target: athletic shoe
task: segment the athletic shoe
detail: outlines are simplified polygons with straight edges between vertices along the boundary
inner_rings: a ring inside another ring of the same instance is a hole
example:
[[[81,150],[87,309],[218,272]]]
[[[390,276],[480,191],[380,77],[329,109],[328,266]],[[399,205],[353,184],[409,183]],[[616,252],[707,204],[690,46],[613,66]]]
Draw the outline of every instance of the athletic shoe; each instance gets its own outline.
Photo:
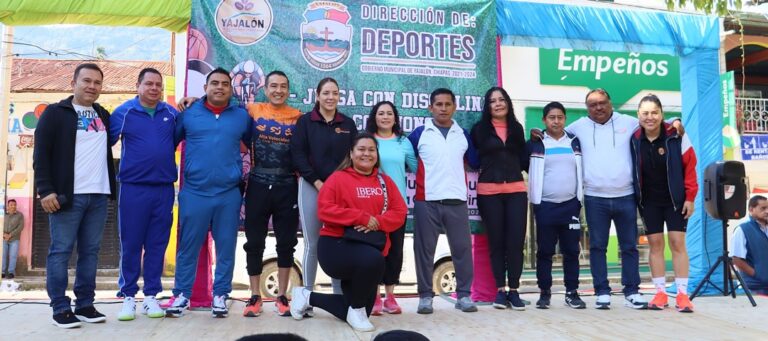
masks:
[[[380,294],[376,293],[375,299],[373,307],[371,313],[371,315],[375,316],[379,316],[382,315],[383,304],[381,299]]]
[[[2,273],[2,277],[1,275],[2,278],[6,278],[7,274],[6,273]]]
[[[505,309],[509,307],[509,303],[507,299],[507,293],[504,291],[497,291],[495,298],[492,305],[494,308],[501,309]]]
[[[470,297],[466,296],[465,297],[459,298],[455,304],[455,308],[460,310],[463,312],[477,312],[478,310],[476,305],[472,300]]]
[[[260,315],[262,311],[262,298],[258,295],[252,295],[248,301],[243,312],[243,316],[248,317],[256,317]]]
[[[74,314],[70,309],[61,313],[55,314],[52,317],[52,323],[58,327],[67,329],[72,328],[77,328],[81,326],[81,322]]]
[[[401,314],[402,310],[401,308],[396,301],[394,296],[387,296],[383,302],[383,311],[390,314]]]
[[[306,311],[310,306],[309,304],[309,300],[311,292],[303,287],[294,287],[292,290],[292,299],[290,303],[290,314],[295,320],[299,320],[303,319]]]
[[[151,318],[160,318],[165,316],[165,312],[163,310],[160,306],[155,296],[146,296],[143,301],[142,306],[142,313],[146,315]]]
[[[186,298],[182,293],[177,296],[173,297],[173,301],[170,307],[165,310],[166,317],[181,317],[184,310],[189,309],[190,302],[188,298]]]
[[[549,309],[549,308],[551,301],[551,291],[549,290],[541,290],[540,297],[536,303],[536,308],[541,309]]]
[[[314,315],[314,310],[312,306],[309,306],[304,312],[304,317],[313,318],[315,314]]]
[[[516,290],[510,290],[507,294],[507,300],[508,300],[510,304],[510,308],[514,310],[521,311],[525,310],[525,303],[520,299],[519,294]]]
[[[575,290],[570,292],[566,292],[565,299],[565,304],[570,307],[576,309],[584,309],[586,308],[586,304],[580,297],[577,291]]]
[[[370,322],[366,313],[365,307],[355,309],[350,306],[348,309],[348,312],[346,318],[347,323],[356,331],[367,332],[373,331],[375,328]]]
[[[282,296],[278,296],[275,300],[275,305],[277,312],[279,316],[290,316],[290,309],[289,302],[286,296],[284,295],[280,295]]]
[[[15,274],[11,273],[9,273],[6,278],[9,279],[13,279],[15,278]]]
[[[121,310],[118,314],[118,321],[131,321],[135,319],[135,310],[136,306],[134,297],[124,297],[123,304]]]
[[[596,308],[598,309],[605,310],[610,309],[611,299],[611,295],[609,294],[601,294],[603,295],[598,295],[596,301]]]
[[[668,307],[668,297],[666,293],[664,292],[657,292],[652,300],[648,304],[648,309],[655,310],[661,310],[667,307]]]
[[[688,313],[692,313],[693,311],[693,305],[690,300],[688,296],[689,295],[678,293],[677,297],[676,298],[676,307],[678,311],[679,312]]]
[[[97,311],[94,306],[89,306],[87,307],[79,308],[74,311],[75,316],[81,321],[91,323],[101,323],[106,321],[106,316]]]
[[[624,305],[627,307],[635,309],[646,309],[648,304],[644,297],[640,293],[637,293],[626,296],[625,297]]]
[[[420,297],[418,306],[417,311],[418,314],[432,314],[433,312],[433,308],[432,304],[433,302],[433,298],[431,297]]]
[[[226,295],[214,295],[211,309],[212,317],[217,318],[223,318],[228,316],[228,309],[226,305],[226,301],[227,297]]]

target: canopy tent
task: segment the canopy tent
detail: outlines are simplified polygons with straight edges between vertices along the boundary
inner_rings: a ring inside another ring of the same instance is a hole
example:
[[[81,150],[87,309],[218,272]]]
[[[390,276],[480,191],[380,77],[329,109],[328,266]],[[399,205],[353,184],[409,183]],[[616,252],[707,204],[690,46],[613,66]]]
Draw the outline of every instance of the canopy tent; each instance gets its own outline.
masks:
[[[694,287],[702,280],[710,266],[722,253],[721,223],[704,214],[703,189],[704,169],[711,163],[722,159],[721,114],[719,71],[719,22],[717,17],[692,15],[657,11],[629,10],[603,6],[581,6],[497,0],[497,27],[502,45],[645,53],[662,53],[680,56],[680,76],[682,103],[682,120],[696,151],[698,158],[697,172],[702,195],[697,196],[695,213],[689,220],[686,242],[690,259],[690,288]],[[701,293],[712,294],[718,290],[707,285]],[[722,278],[722,269],[718,269],[713,278]]]
[[[0,3],[0,21],[6,25],[17,26],[63,24],[79,24],[113,26],[136,26],[157,27],[176,32],[185,31],[189,22],[191,13],[191,0],[168,0],[158,1],[144,0],[122,1],[86,0],[77,1],[65,0],[7,0]]]

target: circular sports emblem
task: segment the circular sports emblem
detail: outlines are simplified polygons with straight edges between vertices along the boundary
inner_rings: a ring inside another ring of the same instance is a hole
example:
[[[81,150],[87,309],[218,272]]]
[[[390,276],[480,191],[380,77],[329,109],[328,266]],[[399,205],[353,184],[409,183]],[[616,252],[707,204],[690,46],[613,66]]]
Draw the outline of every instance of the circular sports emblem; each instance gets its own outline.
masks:
[[[243,46],[250,45],[256,43],[265,37],[269,32],[273,23],[273,15],[271,5],[267,0],[222,0],[216,9],[215,18],[216,16],[215,24],[219,34],[231,43]]]
[[[658,154],[660,155],[664,155],[665,153],[665,149],[663,147],[659,147],[658,150]]]
[[[315,1],[308,4],[303,16],[305,20],[301,25],[301,48],[304,59],[314,68],[323,71],[329,71],[337,69],[344,65],[350,57],[353,28],[349,23],[351,16],[346,6],[337,2],[327,1]]]

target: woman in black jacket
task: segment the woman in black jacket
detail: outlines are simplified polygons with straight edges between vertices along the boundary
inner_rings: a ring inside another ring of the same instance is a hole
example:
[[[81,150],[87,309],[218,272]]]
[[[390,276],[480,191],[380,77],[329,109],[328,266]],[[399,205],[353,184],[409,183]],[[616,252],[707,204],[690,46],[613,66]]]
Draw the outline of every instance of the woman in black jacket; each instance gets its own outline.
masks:
[[[486,92],[485,101],[481,118],[471,130],[471,139],[478,152],[480,163],[480,172],[477,188],[479,210],[489,241],[492,270],[498,291],[493,306],[500,309],[510,308],[524,311],[525,307],[517,291],[523,264],[523,250],[526,228],[527,194],[521,171],[527,168],[528,160],[525,151],[525,140],[522,126],[515,117],[510,97],[503,88],[493,87]],[[506,292],[507,284],[510,290]]]
[[[316,91],[316,100],[313,110],[301,116],[298,120],[290,144],[292,164],[301,177],[298,188],[298,205],[304,245],[303,273],[305,287],[309,290],[313,290],[318,262],[316,248],[319,236],[319,231],[322,225],[317,214],[317,195],[325,181],[345,158],[357,131],[354,121],[338,111],[339,89],[337,81],[332,78],[324,78],[318,84]],[[340,282],[334,279],[333,284],[334,293],[341,294]]]

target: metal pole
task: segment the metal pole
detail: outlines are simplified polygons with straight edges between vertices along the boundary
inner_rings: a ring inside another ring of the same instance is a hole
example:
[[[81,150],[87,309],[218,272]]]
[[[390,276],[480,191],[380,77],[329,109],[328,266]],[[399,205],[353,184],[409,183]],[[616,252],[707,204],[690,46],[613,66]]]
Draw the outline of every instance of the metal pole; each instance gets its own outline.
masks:
[[[11,72],[11,66],[13,58],[12,51],[13,31],[13,27],[0,24],[0,35],[5,43],[0,44],[0,128],[0,185],[0,218],[0,225],[4,226],[7,181],[8,135],[8,125],[10,105],[10,96],[11,90],[10,86]],[[0,256],[4,253],[1,242],[0,244]]]

